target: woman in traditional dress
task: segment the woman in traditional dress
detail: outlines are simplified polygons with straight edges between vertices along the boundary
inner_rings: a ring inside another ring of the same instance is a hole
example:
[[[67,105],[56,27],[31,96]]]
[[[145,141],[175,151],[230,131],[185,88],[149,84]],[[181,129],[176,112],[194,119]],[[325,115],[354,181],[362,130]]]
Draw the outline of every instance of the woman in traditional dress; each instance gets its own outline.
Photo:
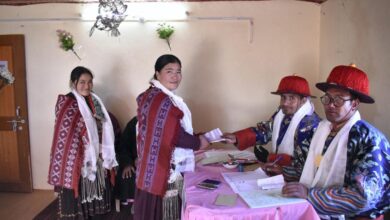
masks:
[[[209,144],[203,135],[194,135],[192,125],[191,113],[181,97],[177,96],[174,92],[178,87],[182,79],[181,68],[181,61],[176,57],[172,55],[162,55],[157,60],[155,64],[155,73],[153,78],[150,82],[151,86],[137,98],[138,107],[137,111],[138,123],[137,147],[138,153],[138,162],[136,172],[136,190],[134,206],[135,210],[134,219],[141,220],[169,219],[171,220],[180,219],[180,215],[181,201],[179,197],[181,189],[180,182],[182,183],[180,172],[193,169],[194,167],[193,150],[207,147]]]
[[[92,92],[93,84],[93,76],[90,70],[84,67],[79,66],[72,70],[70,78],[70,82],[71,92],[66,95],[59,95],[56,105],[55,111],[56,117],[53,141],[51,151],[48,183],[55,186],[55,190],[58,194],[59,208],[58,214],[60,219],[90,219],[94,216],[106,213],[111,210],[111,194],[110,171],[118,164],[115,158],[114,141],[115,137],[111,120],[107,111],[100,98]]]

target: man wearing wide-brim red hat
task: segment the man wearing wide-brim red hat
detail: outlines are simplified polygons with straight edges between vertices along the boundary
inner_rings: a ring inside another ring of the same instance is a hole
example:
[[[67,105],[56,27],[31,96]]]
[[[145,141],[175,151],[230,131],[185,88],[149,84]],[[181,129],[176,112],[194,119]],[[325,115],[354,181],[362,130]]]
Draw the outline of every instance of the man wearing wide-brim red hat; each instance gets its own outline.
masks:
[[[280,82],[277,91],[270,93],[280,95],[280,104],[278,109],[269,121],[258,123],[257,127],[252,127],[232,133],[225,133],[223,136],[228,142],[236,145],[238,149],[242,150],[255,145],[255,156],[262,162],[267,163],[262,167],[269,175],[273,175],[283,173],[286,179],[295,180],[299,180],[300,175],[307,155],[310,141],[316,127],[321,119],[318,116],[314,111],[314,107],[310,100],[311,94],[307,80],[301,77],[293,75],[284,77]],[[267,149],[261,146],[269,142],[273,144]]]
[[[361,118],[358,108],[360,103],[374,103],[374,99],[369,94],[369,82],[366,74],[361,70],[353,66],[336,66],[331,72],[326,82],[315,84],[318,88],[326,93],[320,98],[325,110],[326,118],[319,125],[312,139],[306,162],[299,182],[285,184],[283,188],[283,194],[287,196],[305,198],[312,204],[322,219],[383,219],[384,212],[390,210],[390,145],[385,136],[377,129]]]

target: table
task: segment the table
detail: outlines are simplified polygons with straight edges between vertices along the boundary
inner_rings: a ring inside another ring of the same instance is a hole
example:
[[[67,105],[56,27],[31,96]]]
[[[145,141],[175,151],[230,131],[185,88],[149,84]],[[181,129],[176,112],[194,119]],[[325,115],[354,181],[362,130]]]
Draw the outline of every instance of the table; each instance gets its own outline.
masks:
[[[254,220],[289,219],[315,220],[320,219],[314,209],[309,202],[300,203],[275,207],[263,208],[257,208],[253,209],[249,208],[245,202],[238,196],[235,206],[218,206],[213,204],[218,194],[235,194],[220,173],[223,172],[233,172],[221,166],[204,166],[197,164],[195,172],[189,172],[184,174],[184,209],[182,219],[189,220]],[[207,178],[219,180],[222,182],[218,188],[214,190],[201,189],[196,187],[196,184]]]

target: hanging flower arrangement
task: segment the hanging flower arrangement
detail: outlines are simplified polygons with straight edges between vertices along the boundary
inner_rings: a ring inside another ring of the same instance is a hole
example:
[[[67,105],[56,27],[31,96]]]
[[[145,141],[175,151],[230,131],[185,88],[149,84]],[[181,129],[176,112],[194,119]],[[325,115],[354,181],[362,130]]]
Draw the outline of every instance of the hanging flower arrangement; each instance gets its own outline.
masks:
[[[59,38],[60,47],[64,50],[67,51],[71,51],[76,55],[79,60],[81,60],[80,56],[78,55],[74,49],[75,43],[73,39],[73,36],[68,32],[64,30],[57,30],[57,35]]]
[[[13,84],[15,79],[11,72],[7,71],[9,70],[5,68],[0,68],[0,89],[1,89],[5,86],[9,84]]]
[[[170,38],[171,36],[174,32],[174,27],[170,25],[165,24],[167,23],[161,23],[163,24],[158,24],[159,26],[160,27],[156,30],[160,39],[162,39],[166,41],[168,45],[170,50],[172,50],[171,47],[170,42]]]

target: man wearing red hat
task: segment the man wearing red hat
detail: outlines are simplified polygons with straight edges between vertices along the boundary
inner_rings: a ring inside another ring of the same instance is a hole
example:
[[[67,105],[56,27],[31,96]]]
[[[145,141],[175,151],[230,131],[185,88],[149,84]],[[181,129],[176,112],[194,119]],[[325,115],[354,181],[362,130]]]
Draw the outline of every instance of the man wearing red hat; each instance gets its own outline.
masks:
[[[374,103],[374,99],[369,96],[369,82],[365,73],[354,66],[337,66],[331,72],[326,82],[316,84],[315,86],[326,93],[321,97],[321,101],[324,106],[326,117],[319,125],[312,139],[306,162],[299,182],[287,183],[282,189],[284,196],[305,198],[311,203],[322,219],[383,219],[384,212],[390,210],[390,145],[385,136],[373,126],[361,119],[358,107],[360,103]]]
[[[238,149],[243,150],[256,144],[255,153],[258,159],[263,162],[269,162],[265,165],[267,174],[279,174],[283,171],[286,179],[298,181],[308,152],[309,144],[315,129],[318,125],[320,119],[314,111],[314,107],[310,100],[311,95],[308,83],[304,78],[295,75],[284,77],[280,82],[277,91],[270,93],[280,95],[280,105],[278,110],[271,118],[269,122],[260,122],[256,127],[252,127],[232,133],[226,133],[223,135],[227,143],[232,143],[236,145]],[[261,146],[267,144],[270,140],[272,143],[271,149],[267,150]]]

